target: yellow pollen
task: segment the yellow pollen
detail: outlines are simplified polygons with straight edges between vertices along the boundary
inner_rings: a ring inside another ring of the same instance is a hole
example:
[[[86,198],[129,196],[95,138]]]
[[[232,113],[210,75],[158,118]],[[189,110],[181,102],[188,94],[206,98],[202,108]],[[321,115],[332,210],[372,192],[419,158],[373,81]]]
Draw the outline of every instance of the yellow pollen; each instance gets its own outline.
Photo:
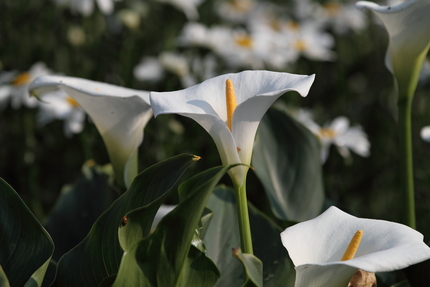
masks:
[[[17,86],[21,85],[28,84],[30,80],[30,74],[28,72],[24,72],[15,77],[13,81],[12,80],[12,85]]]
[[[332,129],[328,128],[321,128],[318,132],[316,136],[321,139],[322,138],[334,138],[336,136],[336,132]]]
[[[290,21],[286,24],[288,25],[290,29],[294,30],[298,30],[299,28],[299,24],[297,22],[293,21]]]
[[[236,36],[235,41],[238,45],[248,49],[252,48],[253,44],[252,38],[248,36],[244,35],[239,35],[241,36]]]
[[[299,51],[302,52],[305,50],[306,50],[307,44],[304,40],[299,39],[294,42],[294,48]]]
[[[232,8],[237,11],[242,13],[246,13],[247,12],[251,9],[253,5],[252,1],[246,0],[231,0],[233,1],[229,1]]]
[[[354,258],[355,254],[358,249],[363,235],[363,231],[362,230],[358,230],[353,237],[350,242],[345,252],[342,257],[341,261],[344,261],[349,260]]]
[[[328,3],[324,4],[324,7],[330,16],[336,16],[339,12],[341,7],[338,3],[330,2],[332,3]]]
[[[76,108],[79,107],[78,101],[77,103],[73,98],[69,97],[67,97],[66,100],[70,105]]]
[[[236,106],[237,106],[235,93],[233,84],[231,80],[227,78],[226,83],[226,97],[227,117],[227,125],[231,132],[232,130],[232,120],[233,116]]]

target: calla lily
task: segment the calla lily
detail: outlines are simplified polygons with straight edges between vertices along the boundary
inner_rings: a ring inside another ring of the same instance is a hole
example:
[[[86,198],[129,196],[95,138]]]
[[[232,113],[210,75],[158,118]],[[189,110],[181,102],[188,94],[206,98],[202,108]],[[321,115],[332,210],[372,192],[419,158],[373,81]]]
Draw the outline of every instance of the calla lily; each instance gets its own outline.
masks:
[[[356,3],[356,7],[360,9],[369,9],[376,13],[384,24],[389,34],[390,41],[387,53],[386,63],[397,79],[400,95],[408,94],[413,95],[417,83],[421,68],[430,46],[430,1],[426,0],[412,0],[393,6],[380,6],[374,3],[365,1],[360,1]]]
[[[311,220],[294,225],[281,233],[281,239],[296,267],[296,278],[295,287],[305,286],[310,287],[320,287],[324,286],[337,287],[346,287],[353,274],[360,270],[371,272],[384,272],[402,269],[430,258],[430,249],[423,241],[423,235],[416,231],[404,225],[388,221],[357,218],[342,211],[335,207],[331,207],[319,216]],[[357,231],[361,231],[362,240],[355,247],[356,255],[341,260],[354,235]]]
[[[175,113],[191,118],[201,125],[212,137],[216,145],[223,164],[228,165],[237,163],[250,164],[253,145],[256,131],[260,121],[267,110],[280,96],[289,91],[296,91],[303,96],[307,95],[314,79],[314,75],[309,76],[265,71],[245,71],[240,73],[223,75],[205,81],[199,84],[180,91],[157,93],[159,92],[151,92],[150,97],[151,105],[155,115]],[[244,182],[248,167],[241,166],[231,169],[229,173],[235,185],[240,187]],[[234,88],[236,106],[228,104],[226,98],[230,98],[230,93]],[[229,85],[230,92],[226,91],[227,79],[235,86]]]
[[[137,149],[143,140],[143,130],[152,115],[152,111],[149,102],[149,92],[129,89],[104,83],[77,78],[58,76],[44,76],[36,79],[29,87],[31,94],[37,96],[60,89],[76,101],[86,112],[91,118],[101,135],[104,141],[111,161],[113,166],[117,182],[120,185],[128,187],[133,179],[137,174]]]

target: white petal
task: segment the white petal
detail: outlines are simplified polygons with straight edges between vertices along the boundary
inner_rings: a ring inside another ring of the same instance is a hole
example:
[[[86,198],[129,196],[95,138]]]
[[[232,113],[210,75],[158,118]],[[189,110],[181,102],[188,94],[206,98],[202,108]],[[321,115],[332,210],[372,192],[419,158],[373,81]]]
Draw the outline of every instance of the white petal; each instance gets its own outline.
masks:
[[[46,76],[37,78],[29,87],[33,94],[37,95],[54,90],[59,88],[75,99],[91,118],[97,127],[106,145],[119,184],[128,183],[137,174],[124,174],[124,171],[127,167],[127,163],[143,140],[143,130],[152,113],[149,103],[149,93],[144,91],[139,91],[120,87],[104,83],[96,82],[78,78],[54,76]]]
[[[430,126],[426,126],[422,128],[420,134],[422,139],[427,142],[430,142]]]
[[[380,220],[364,219],[352,216],[335,207],[331,207],[317,218],[287,228],[281,235],[281,239],[289,254],[295,266],[305,265],[328,266],[332,265],[337,266],[345,265],[370,272],[382,272],[402,269],[430,258],[430,248],[424,243],[422,234],[402,224]],[[342,256],[354,234],[359,230],[363,230],[363,237],[354,259],[340,262]]]
[[[412,0],[393,6],[380,6],[372,2],[362,1],[357,2],[356,6],[360,9],[368,8],[377,14],[384,24],[389,34],[390,40],[387,56],[388,61],[387,65],[394,73],[399,83],[407,85],[412,80],[417,80],[418,75],[430,45],[430,11],[430,1],[426,0]]]
[[[275,100],[284,93],[288,91],[298,91],[302,96],[306,96],[314,79],[314,75],[310,76],[297,75],[264,71],[246,71],[235,74],[227,74],[210,79],[197,85],[180,91],[160,93],[151,92],[150,99],[156,117],[160,114],[175,113],[192,118],[204,127],[214,140],[220,154],[223,164],[244,163],[249,166],[256,129],[263,115]],[[225,85],[227,79],[231,79],[235,87],[237,106],[233,116],[233,135],[228,128],[226,124],[227,119]],[[231,173],[237,173],[234,177],[236,182],[241,184],[245,174],[237,172],[241,169],[245,172],[248,168],[238,168],[232,169]]]
[[[108,15],[112,13],[114,8],[113,0],[96,0],[99,8],[102,13],[106,15]]]

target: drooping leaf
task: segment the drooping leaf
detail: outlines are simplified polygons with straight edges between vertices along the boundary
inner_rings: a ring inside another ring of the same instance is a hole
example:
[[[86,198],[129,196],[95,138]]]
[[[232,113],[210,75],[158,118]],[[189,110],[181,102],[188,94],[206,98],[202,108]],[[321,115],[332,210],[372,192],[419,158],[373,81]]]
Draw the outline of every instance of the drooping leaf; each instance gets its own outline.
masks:
[[[221,276],[216,285],[217,287],[226,286],[236,287],[240,286],[244,283],[243,272],[243,267],[237,259],[232,256],[232,248],[236,248],[240,246],[240,241],[236,211],[236,204],[233,190],[219,185],[214,191],[206,206],[214,212],[210,223],[203,238],[206,248],[208,257],[212,259],[220,270]],[[249,206],[250,216],[251,231],[253,238],[253,244],[255,256],[263,262],[263,286],[267,287],[288,286],[294,286],[295,276],[294,266],[288,256],[287,252],[283,246],[280,239],[280,234],[282,230],[268,218],[251,205]]]
[[[192,163],[199,158],[191,155],[179,155],[152,166],[141,173],[136,177],[131,186],[124,194],[113,203],[111,207],[102,214],[96,221],[87,237],[79,244],[60,259],[58,266],[58,271],[56,281],[56,286],[98,286],[104,279],[117,273],[123,251],[119,243],[118,236],[118,227],[121,223],[122,217],[130,211],[143,206],[148,206],[148,220],[153,220],[158,209],[165,197],[188,167]],[[145,233],[150,233],[148,228]]]
[[[108,183],[109,179],[109,175],[104,172],[100,166],[96,166],[90,162],[86,162],[83,167],[83,172],[84,176],[74,183],[65,187],[62,192],[51,214],[45,223],[45,227],[51,236],[55,244],[54,259],[59,260],[61,256],[71,249],[84,239],[90,230],[93,224],[96,220],[112,203],[114,199]]]
[[[41,286],[46,270],[42,266],[47,262],[49,262],[54,250],[52,239],[11,186],[6,183],[2,178],[0,181],[0,264],[11,286],[23,286],[36,271],[36,286]]]
[[[263,275],[262,277],[263,269],[262,262],[255,256],[251,254],[245,254],[241,252],[240,248],[236,248],[238,249],[234,249],[233,254],[242,264],[244,268],[246,274],[247,280],[243,286],[249,287],[253,286],[258,287],[263,287]]]
[[[324,201],[324,196],[322,178],[322,170],[320,160],[320,147],[316,137],[306,128],[297,122],[284,112],[274,109],[270,109],[263,118],[260,124],[255,141],[252,163],[256,174],[262,183],[268,196],[273,213],[281,220],[296,221],[302,221],[310,219],[320,214]]]
[[[168,214],[161,220],[156,229],[151,235],[129,246],[124,254],[114,287],[123,286],[196,286],[214,286],[219,276],[219,271],[213,262],[195,246],[191,244],[207,201],[215,186],[228,169],[228,167],[216,167],[201,173],[180,185],[179,190],[182,200],[175,209]]]

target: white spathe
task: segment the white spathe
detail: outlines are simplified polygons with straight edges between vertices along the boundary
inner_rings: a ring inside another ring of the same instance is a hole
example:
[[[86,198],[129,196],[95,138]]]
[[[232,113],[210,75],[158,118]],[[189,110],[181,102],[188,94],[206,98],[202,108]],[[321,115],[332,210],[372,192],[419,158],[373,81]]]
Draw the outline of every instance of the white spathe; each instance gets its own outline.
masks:
[[[389,34],[389,45],[386,60],[387,67],[392,71],[396,78],[401,93],[406,91],[413,92],[417,83],[420,71],[430,46],[430,0],[412,0],[393,6],[380,6],[376,3],[365,1],[360,1],[356,3],[356,7],[360,9],[370,9],[382,20]]]
[[[259,122],[267,110],[280,96],[289,91],[295,91],[303,96],[307,96],[315,76],[299,75],[266,71],[245,71],[240,73],[222,75],[205,81],[199,84],[180,91],[157,93],[159,92],[150,92],[150,101],[155,115],[176,113],[191,118],[201,125],[212,137],[216,145],[223,164],[227,165],[239,163],[250,164],[255,135]],[[237,106],[234,112],[231,132],[227,126],[226,85],[226,79],[230,79],[233,83],[236,95]],[[241,186],[244,182],[248,167],[242,166],[231,169],[229,173],[235,185]]]
[[[96,126],[104,141],[113,167],[118,184],[129,187],[133,179],[137,174],[137,149],[143,140],[143,130],[152,115],[152,111],[149,102],[149,92],[130,89],[108,84],[79,78],[59,76],[44,76],[38,78],[32,82],[29,88],[31,94],[37,96],[58,89],[62,90],[75,100],[90,117]]]
[[[345,287],[355,272],[359,269],[370,272],[384,272],[402,269],[430,258],[430,248],[424,243],[422,234],[402,224],[380,220],[358,218],[348,214],[333,206],[322,214],[314,219],[297,224],[287,229],[281,233],[281,240],[296,268],[296,280],[295,287],[321,287],[325,286],[336,287]],[[351,239],[358,230],[363,230],[363,237],[355,256],[352,260],[340,261]]]

